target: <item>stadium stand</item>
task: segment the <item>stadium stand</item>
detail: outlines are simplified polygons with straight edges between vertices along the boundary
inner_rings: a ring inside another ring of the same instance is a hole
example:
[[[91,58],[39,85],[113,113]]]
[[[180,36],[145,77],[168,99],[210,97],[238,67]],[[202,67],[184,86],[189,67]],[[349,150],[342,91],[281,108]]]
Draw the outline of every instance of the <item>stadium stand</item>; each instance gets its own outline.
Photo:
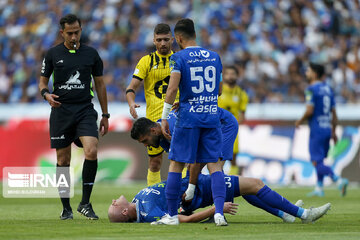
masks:
[[[226,0],[222,1],[208,0],[102,0],[81,0],[77,1],[63,0],[50,1],[40,0],[0,0],[0,103],[38,102],[42,100],[38,92],[37,85],[42,59],[47,48],[60,42],[58,22],[62,15],[75,12],[83,21],[83,41],[96,48],[104,61],[105,71],[105,79],[107,86],[109,101],[125,102],[125,88],[130,80],[136,63],[143,54],[154,50],[152,42],[152,29],[158,22],[165,22],[173,26],[179,17],[192,17],[197,24],[200,44],[221,54],[223,64],[236,64],[240,72],[239,84],[247,91],[251,103],[266,103],[277,102],[296,103],[304,101],[303,92],[306,86],[304,71],[309,60],[326,64],[326,76],[335,90],[337,103],[360,103],[360,3],[356,0],[333,1],[327,0],[308,1],[304,0],[291,1],[287,0]]]

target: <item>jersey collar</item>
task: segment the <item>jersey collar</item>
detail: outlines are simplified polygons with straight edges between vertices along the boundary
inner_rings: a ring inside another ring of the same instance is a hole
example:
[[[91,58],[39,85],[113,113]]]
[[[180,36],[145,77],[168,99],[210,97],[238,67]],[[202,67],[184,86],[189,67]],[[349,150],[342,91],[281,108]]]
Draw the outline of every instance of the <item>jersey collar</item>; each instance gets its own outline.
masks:
[[[191,48],[201,48],[201,46],[189,46],[184,49]]]
[[[160,57],[168,57],[172,55],[173,53],[172,49],[170,53],[166,55],[162,55],[159,53],[157,52],[159,51],[155,51],[156,54]]]

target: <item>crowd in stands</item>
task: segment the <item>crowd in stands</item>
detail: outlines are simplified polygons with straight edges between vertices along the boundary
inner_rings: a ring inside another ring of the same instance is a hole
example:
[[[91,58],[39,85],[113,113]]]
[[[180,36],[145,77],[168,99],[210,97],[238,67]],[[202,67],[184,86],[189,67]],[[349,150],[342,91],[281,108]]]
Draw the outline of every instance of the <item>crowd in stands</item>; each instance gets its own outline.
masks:
[[[304,74],[309,60],[326,65],[326,79],[332,86],[336,94],[336,102],[341,103],[353,103],[360,102],[360,1],[356,0],[333,1],[329,0],[171,0],[58,0],[51,1],[42,0],[0,0],[0,103],[36,102],[43,101],[38,91],[37,85],[44,55],[49,48],[62,41],[59,32],[59,19],[69,13],[74,13],[82,19],[83,32],[82,41],[97,49],[104,62],[104,77],[107,87],[109,101],[125,102],[125,89],[131,79],[136,64],[140,58],[154,50],[152,39],[154,26],[162,21],[173,27],[179,18],[186,17],[194,19],[197,30],[199,45],[218,52],[222,58],[223,65],[236,65],[240,73],[238,84],[246,90],[249,96],[250,103],[264,103],[275,102],[298,103],[304,101],[304,91],[307,85]],[[138,101],[143,100],[143,96],[138,93]],[[174,41],[174,50],[179,50]]]

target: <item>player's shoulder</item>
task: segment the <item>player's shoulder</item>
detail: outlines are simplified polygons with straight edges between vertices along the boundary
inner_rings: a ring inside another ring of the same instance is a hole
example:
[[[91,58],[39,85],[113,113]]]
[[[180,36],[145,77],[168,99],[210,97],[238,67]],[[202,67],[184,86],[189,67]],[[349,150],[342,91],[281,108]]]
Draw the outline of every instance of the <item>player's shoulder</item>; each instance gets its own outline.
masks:
[[[59,43],[61,44],[58,44],[50,48],[47,52],[47,54],[52,54],[57,52],[62,51],[64,50],[64,46],[63,43]]]
[[[138,64],[149,64],[153,58],[155,54],[155,52],[151,52],[151,53],[145,55],[141,57],[139,61],[138,60]]]

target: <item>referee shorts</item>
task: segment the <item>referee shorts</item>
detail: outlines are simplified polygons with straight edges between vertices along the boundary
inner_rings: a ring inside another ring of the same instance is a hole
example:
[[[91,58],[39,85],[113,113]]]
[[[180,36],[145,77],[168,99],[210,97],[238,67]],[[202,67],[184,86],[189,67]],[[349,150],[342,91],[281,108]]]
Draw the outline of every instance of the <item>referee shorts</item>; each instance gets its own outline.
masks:
[[[92,136],[98,138],[98,130],[97,121],[98,115],[92,103],[91,102],[85,103],[67,104],[63,103],[57,108],[52,107],[50,117],[50,134],[51,148],[64,148],[68,146],[73,142],[80,147],[82,147],[79,137],[84,136]]]

